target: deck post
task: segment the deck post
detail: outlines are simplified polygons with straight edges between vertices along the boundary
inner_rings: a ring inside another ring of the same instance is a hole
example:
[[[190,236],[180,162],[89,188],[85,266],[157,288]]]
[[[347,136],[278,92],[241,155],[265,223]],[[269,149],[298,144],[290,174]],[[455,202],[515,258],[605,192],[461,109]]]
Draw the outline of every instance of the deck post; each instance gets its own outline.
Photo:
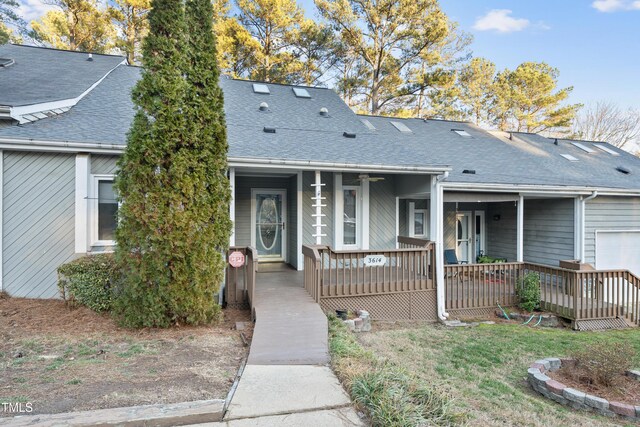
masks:
[[[444,237],[444,195],[443,188],[438,180],[438,176],[432,174],[430,193],[431,193],[430,206],[430,232],[431,238],[435,243],[435,280],[437,303],[437,310],[438,318],[445,321],[450,315],[446,312],[445,301],[445,297],[446,293],[444,275],[444,247],[443,243]]]
[[[583,196],[579,196],[574,199],[574,259],[579,260],[584,263],[583,242],[583,230],[582,226],[583,222],[584,207]]]
[[[517,262],[523,262],[523,252],[524,248],[523,241],[524,214],[524,196],[519,194],[519,199],[517,203]]]

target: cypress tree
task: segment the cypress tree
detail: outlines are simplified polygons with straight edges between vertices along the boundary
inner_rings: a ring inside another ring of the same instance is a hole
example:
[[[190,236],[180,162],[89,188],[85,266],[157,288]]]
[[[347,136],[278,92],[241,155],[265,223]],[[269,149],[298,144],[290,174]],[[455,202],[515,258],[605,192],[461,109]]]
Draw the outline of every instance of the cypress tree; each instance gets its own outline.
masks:
[[[116,258],[123,269],[125,279],[115,308],[123,324],[135,327],[157,326],[166,327],[176,323],[200,324],[214,320],[219,310],[213,296],[222,278],[223,258],[220,252],[227,245],[230,227],[228,214],[229,190],[225,175],[226,165],[226,143],[221,94],[217,85],[217,69],[207,70],[200,63],[203,53],[193,51],[200,28],[194,28],[191,17],[188,35],[183,1],[154,0],[149,15],[149,33],[143,45],[142,77],[134,89],[133,99],[138,110],[129,133],[126,151],[120,160],[116,186],[121,202],[117,240]],[[215,89],[207,89],[213,73]]]

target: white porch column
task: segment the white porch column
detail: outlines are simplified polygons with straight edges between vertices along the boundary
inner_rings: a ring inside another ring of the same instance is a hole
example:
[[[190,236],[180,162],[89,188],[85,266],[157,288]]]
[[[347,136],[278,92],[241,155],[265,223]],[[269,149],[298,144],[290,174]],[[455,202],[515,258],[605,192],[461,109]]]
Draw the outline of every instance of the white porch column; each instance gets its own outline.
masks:
[[[231,167],[229,170],[229,177],[231,198],[229,208],[229,214],[232,225],[229,244],[231,246],[235,246],[235,229],[236,231],[235,222],[235,168]]]
[[[90,154],[84,153],[77,153],[75,163],[75,253],[87,253],[89,248],[88,235],[88,209],[89,185],[91,166],[91,159]]]
[[[437,176],[433,175],[431,179],[430,221],[430,232],[431,240],[435,241],[436,261],[435,272],[437,300],[437,311],[439,319],[446,320],[450,315],[446,312],[445,299],[444,260],[444,200],[443,186],[438,182]]]
[[[584,226],[583,228],[584,223],[583,219],[584,215],[584,206],[585,204],[582,196],[574,197],[574,259],[579,260],[583,263],[584,255]]]
[[[369,236],[370,228],[370,200],[369,196],[370,190],[370,183],[368,179],[364,179],[361,184],[362,202],[362,237],[361,235],[362,249],[364,250],[368,250],[370,245],[370,234]]]
[[[343,231],[344,227],[343,214],[343,203],[344,205],[342,182],[342,173],[335,172],[334,175],[333,190],[334,194],[333,201],[334,201],[333,205],[334,209],[333,213],[334,223],[333,247],[337,250],[342,249],[343,243]]]
[[[297,247],[296,248],[298,257],[297,260],[297,270],[300,271],[304,269],[304,258],[302,253],[303,237],[303,172],[298,170],[297,175],[297,187],[296,210],[297,225],[296,236]]]
[[[523,253],[524,249],[523,240],[524,214],[524,196],[519,194],[519,199],[517,205],[517,262],[523,262]]]
[[[407,233],[409,237],[415,237],[415,223],[414,219],[415,213],[415,202],[409,202],[408,204],[407,215]]]
[[[314,200],[315,214],[312,216],[315,217],[315,231],[314,235],[316,244],[321,246],[322,242],[322,237],[327,236],[322,232],[322,228],[326,225],[322,223],[322,217],[324,216],[321,209],[327,205],[322,203],[325,198],[322,196],[321,187],[325,185],[321,181],[321,171],[315,171],[315,183],[311,185],[315,188],[315,195],[312,199]]]

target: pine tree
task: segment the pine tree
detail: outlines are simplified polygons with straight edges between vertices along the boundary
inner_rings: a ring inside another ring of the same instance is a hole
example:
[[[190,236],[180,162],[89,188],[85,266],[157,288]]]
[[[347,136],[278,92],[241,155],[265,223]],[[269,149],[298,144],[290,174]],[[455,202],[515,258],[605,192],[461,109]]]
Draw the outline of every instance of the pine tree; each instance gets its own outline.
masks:
[[[219,310],[212,296],[221,281],[223,264],[220,251],[226,247],[230,228],[228,214],[229,190],[224,175],[226,167],[226,138],[221,94],[217,84],[218,71],[215,65],[215,46],[211,31],[211,14],[204,5],[189,4],[189,32],[187,28],[184,4],[173,0],[154,0],[149,15],[150,31],[143,44],[143,70],[141,79],[133,90],[133,98],[138,110],[129,133],[127,148],[120,162],[116,185],[121,203],[119,225],[116,233],[117,245],[116,256],[126,275],[116,308],[124,325],[137,327],[148,326],[166,327],[176,323],[200,324],[211,321]],[[202,12],[206,17],[195,17]]]

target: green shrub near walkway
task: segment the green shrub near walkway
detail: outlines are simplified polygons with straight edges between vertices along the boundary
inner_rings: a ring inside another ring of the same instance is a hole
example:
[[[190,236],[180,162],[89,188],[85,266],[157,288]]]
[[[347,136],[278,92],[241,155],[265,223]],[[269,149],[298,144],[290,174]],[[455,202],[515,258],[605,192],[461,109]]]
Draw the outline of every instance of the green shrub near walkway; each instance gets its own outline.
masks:
[[[63,265],[58,268],[59,281],[58,285],[62,298],[71,305],[83,305],[97,312],[111,311],[114,299],[114,290],[121,278],[121,274],[112,254],[97,254],[79,258]]]

